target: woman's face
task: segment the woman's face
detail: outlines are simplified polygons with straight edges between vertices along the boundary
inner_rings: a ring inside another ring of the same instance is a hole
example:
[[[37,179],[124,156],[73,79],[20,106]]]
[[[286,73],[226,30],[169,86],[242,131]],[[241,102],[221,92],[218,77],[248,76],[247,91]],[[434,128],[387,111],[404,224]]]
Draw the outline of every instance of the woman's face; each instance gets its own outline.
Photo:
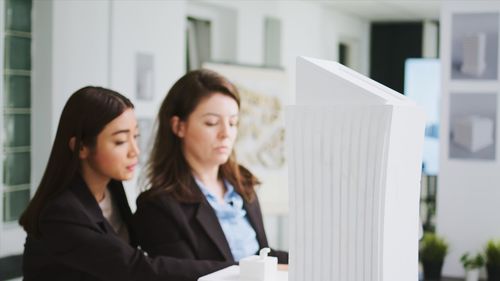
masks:
[[[131,109],[126,109],[123,113],[106,125],[97,137],[96,146],[92,148],[83,147],[86,153],[80,153],[84,166],[90,174],[92,176],[104,179],[127,180],[132,178],[134,174],[134,169],[138,161],[139,151],[136,139],[138,135],[137,123],[134,111]]]
[[[176,135],[182,139],[184,155],[189,164],[205,167],[217,166],[225,163],[228,159],[232,151],[237,135],[237,129],[239,109],[237,103],[232,97],[219,93],[214,93],[200,102],[189,116],[186,121],[179,121],[178,125],[173,124],[174,130],[178,129]]]

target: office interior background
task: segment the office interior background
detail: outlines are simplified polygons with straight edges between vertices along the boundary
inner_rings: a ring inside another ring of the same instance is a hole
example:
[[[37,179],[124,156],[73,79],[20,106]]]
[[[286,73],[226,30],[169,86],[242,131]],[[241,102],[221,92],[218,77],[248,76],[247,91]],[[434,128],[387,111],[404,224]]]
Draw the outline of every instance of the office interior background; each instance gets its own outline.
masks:
[[[463,116],[488,116],[492,132],[498,131],[498,52],[500,3],[496,1],[396,1],[234,0],[155,0],[0,0],[1,75],[0,122],[1,129],[0,170],[0,280],[17,280],[21,275],[21,259],[25,234],[16,222],[35,191],[44,169],[63,105],[73,92],[85,85],[97,85],[111,88],[127,96],[134,102],[141,131],[142,164],[146,160],[148,143],[160,103],[173,83],[187,71],[205,66],[214,68],[246,85],[258,84],[267,89],[281,89],[270,97],[278,99],[277,114],[282,114],[285,106],[294,102],[295,57],[306,56],[337,61],[413,99],[424,108],[428,116],[422,173],[421,218],[424,229],[444,236],[451,246],[443,270],[444,276],[463,277],[464,271],[458,258],[466,251],[481,251],[489,238],[500,238],[498,215],[500,208],[500,163],[497,159],[496,136],[481,146],[466,151],[452,140],[452,126]],[[287,250],[288,204],[286,160],[278,161],[283,154],[282,133],[273,157],[247,161],[261,178],[263,186],[259,189],[270,245]],[[464,32],[485,34],[487,40],[486,65],[485,74],[468,76],[457,70],[456,59],[463,52],[458,41]],[[135,199],[140,190],[140,168],[136,179],[125,183],[131,207],[135,209]]]

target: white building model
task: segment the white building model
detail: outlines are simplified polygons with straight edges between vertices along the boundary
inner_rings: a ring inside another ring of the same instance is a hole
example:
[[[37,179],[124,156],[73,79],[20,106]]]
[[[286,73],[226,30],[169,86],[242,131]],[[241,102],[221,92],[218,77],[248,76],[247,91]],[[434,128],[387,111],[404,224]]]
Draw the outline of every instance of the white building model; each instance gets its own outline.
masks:
[[[420,179],[425,119],[423,111],[404,96],[338,63],[302,57],[297,60],[296,93],[296,104],[286,109],[286,143],[288,159],[290,191],[290,254],[289,281],[410,281],[418,279],[418,247]]]
[[[459,118],[456,119],[452,125],[453,141],[457,144],[465,148],[471,152],[476,152],[493,144],[494,140],[494,121],[490,118],[473,115],[470,115]]]
[[[477,33],[479,34],[474,34],[464,37],[462,46],[463,48],[463,62],[461,66],[461,71],[466,74],[472,75],[477,77],[481,76],[484,72],[486,68],[486,33]]]

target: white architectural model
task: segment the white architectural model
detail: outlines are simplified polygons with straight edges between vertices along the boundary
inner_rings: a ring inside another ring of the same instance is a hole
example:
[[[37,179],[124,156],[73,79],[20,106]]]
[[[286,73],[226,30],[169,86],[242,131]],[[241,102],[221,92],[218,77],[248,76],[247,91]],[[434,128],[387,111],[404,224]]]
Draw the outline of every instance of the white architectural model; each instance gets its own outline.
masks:
[[[493,144],[494,138],[493,136],[494,132],[494,123],[491,119],[484,117],[472,115],[455,120],[452,131],[453,133],[453,141],[457,144],[467,149],[471,152],[475,152],[482,149],[487,147]]]
[[[474,76],[478,77],[482,75],[486,68],[486,34],[482,33],[479,33],[467,36],[463,40],[463,61],[461,67],[461,72]]]
[[[232,266],[208,275],[199,278],[198,281],[287,281],[288,277],[287,272],[279,271],[277,269],[277,258],[268,256],[270,249],[268,248],[264,248],[259,251],[259,256],[256,255],[241,259],[238,266]]]
[[[288,107],[286,114],[286,144],[288,157],[290,198],[290,281],[416,281],[418,276],[419,187],[422,157],[425,118],[422,110],[404,96],[337,63],[307,58],[297,58],[296,105]]]
[[[240,278],[244,280],[261,281],[275,281],[277,270],[278,261],[276,257],[272,257],[268,256],[270,249],[268,248],[264,248],[259,251],[259,256],[254,255],[254,256],[247,257],[240,260]]]

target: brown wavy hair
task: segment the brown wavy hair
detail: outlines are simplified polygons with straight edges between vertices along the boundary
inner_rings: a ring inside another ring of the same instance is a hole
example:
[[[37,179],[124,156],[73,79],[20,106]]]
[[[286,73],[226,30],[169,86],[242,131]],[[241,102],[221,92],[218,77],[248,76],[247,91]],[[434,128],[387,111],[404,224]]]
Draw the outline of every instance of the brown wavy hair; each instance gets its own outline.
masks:
[[[189,72],[179,79],[172,87],[163,101],[158,114],[156,134],[148,163],[146,165],[147,188],[151,189],[149,193],[152,197],[159,192],[166,192],[170,194],[177,200],[183,202],[197,202],[201,200],[202,194],[194,183],[191,169],[183,154],[181,139],[172,132],[171,120],[175,115],[185,122],[201,101],[216,93],[220,93],[234,99],[240,108],[240,98],[236,87],[225,78],[214,71],[201,69]],[[219,177],[228,180],[234,187],[236,192],[242,196],[246,202],[254,201],[255,195],[254,186],[260,183],[258,179],[247,169],[236,162],[234,149],[227,162],[219,166]]]

